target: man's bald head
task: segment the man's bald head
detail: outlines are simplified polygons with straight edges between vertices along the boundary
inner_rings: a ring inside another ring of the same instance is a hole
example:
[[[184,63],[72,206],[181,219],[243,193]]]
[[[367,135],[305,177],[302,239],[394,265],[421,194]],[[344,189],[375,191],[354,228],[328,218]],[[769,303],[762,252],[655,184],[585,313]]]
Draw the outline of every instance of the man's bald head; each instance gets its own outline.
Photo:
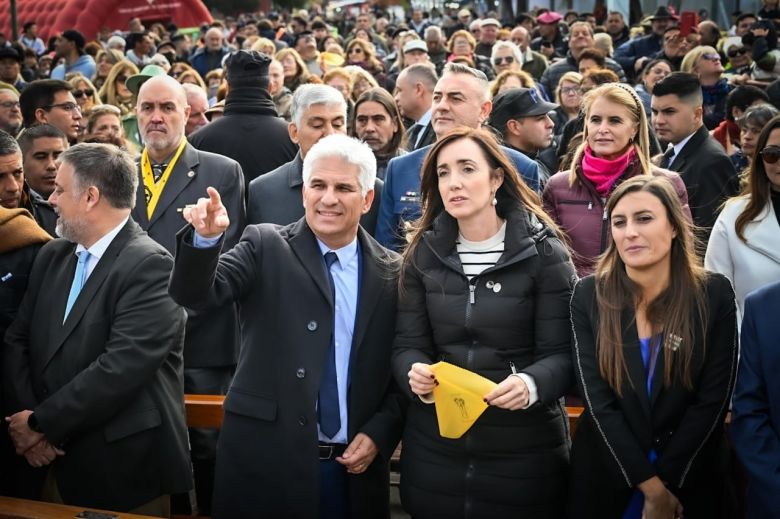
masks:
[[[216,27],[212,27],[205,33],[204,38],[205,46],[208,51],[216,51],[221,49],[223,45],[223,39],[224,35],[221,29]]]
[[[185,125],[190,113],[186,93],[182,85],[170,76],[164,75],[151,78],[144,83],[139,90],[136,108],[140,132],[149,154],[153,160],[162,161],[172,154],[179,145],[184,135]]]

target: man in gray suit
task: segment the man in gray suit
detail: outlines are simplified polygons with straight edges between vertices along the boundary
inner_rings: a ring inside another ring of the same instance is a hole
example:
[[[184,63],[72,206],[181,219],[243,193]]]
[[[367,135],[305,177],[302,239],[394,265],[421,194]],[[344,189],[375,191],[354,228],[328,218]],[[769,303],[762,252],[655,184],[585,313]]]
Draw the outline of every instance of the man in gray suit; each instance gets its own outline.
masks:
[[[291,121],[287,127],[291,140],[299,146],[299,151],[293,160],[264,175],[252,180],[248,189],[248,224],[269,223],[285,225],[295,222],[304,216],[302,197],[303,177],[303,161],[308,151],[321,139],[329,135],[338,133],[347,134],[347,108],[342,94],[332,87],[324,85],[304,85],[295,90],[291,108]],[[381,197],[383,186],[382,180],[376,179],[374,184],[375,202],[367,213],[360,220],[361,226],[373,236],[376,225],[378,210],[378,201]]]
[[[184,208],[195,203],[209,185],[219,190],[231,219],[231,225],[226,234],[225,247],[230,248],[239,240],[245,218],[242,170],[237,162],[224,156],[197,150],[186,142],[184,134],[189,111],[184,88],[170,76],[155,76],[143,83],[138,92],[137,111],[139,130],[146,145],[140,157],[139,172],[140,178],[133,218],[151,237],[173,254],[175,249],[175,235],[186,223],[182,216]],[[235,306],[229,304],[210,313],[207,322],[201,314],[188,312],[184,352],[185,392],[200,394],[226,394],[237,359],[240,333]],[[198,503],[201,512],[208,515],[217,431],[191,430],[190,435]]]

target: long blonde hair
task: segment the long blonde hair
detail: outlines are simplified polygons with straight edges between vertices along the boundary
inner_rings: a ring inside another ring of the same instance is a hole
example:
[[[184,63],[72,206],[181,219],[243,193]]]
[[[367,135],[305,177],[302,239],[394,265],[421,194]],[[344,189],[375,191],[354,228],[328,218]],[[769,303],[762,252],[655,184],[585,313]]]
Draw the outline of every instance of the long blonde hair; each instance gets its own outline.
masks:
[[[99,97],[104,103],[111,104],[118,107],[122,112],[122,116],[131,112],[133,108],[132,97],[128,100],[119,100],[117,90],[115,85],[117,77],[123,74],[128,77],[139,73],[138,66],[127,60],[122,60],[114,65],[111,69],[102,88],[99,92]]]
[[[588,126],[587,122],[590,115],[590,111],[595,101],[599,99],[604,99],[612,103],[626,107],[631,115],[632,122],[637,125],[637,138],[633,138],[631,144],[636,151],[640,163],[641,174],[652,175],[652,169],[647,118],[641,101],[637,94],[630,86],[619,83],[609,83],[600,86],[588,92],[584,97],[583,106],[585,117],[582,142],[575,153],[573,158],[569,176],[569,184],[572,188],[578,180],[577,169],[584,153],[588,139]]]

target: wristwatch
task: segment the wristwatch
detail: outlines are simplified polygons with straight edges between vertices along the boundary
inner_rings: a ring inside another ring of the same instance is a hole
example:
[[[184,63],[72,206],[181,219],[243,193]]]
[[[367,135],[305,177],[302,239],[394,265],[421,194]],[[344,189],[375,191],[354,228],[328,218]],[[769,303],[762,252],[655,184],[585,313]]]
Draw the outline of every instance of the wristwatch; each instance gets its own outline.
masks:
[[[41,432],[37,418],[33,411],[28,417],[27,424],[30,429],[35,432],[39,433]]]

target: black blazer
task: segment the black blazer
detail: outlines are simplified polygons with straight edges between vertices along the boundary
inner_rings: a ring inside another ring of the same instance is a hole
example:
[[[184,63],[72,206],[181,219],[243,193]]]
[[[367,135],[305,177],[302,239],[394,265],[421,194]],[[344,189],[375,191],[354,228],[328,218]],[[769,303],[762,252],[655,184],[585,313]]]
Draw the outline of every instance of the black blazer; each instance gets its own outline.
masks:
[[[167,282],[172,265],[171,256],[130,220],[113,240],[85,284],[64,324],[63,315],[76,267],[75,244],[62,239],[51,241],[40,250],[30,275],[28,289],[18,315],[6,334],[5,365],[6,395],[13,411],[32,409],[47,440],[61,446],[66,453],[52,464],[60,494],[66,504],[124,511],[131,510],[163,494],[180,493],[192,488],[183,398],[183,369],[182,358],[185,312],[166,294]]]
[[[248,195],[247,224],[271,223],[284,226],[299,221],[304,215],[302,192],[303,182],[302,172],[303,168],[303,160],[299,151],[293,160],[264,175],[255,179],[249,184]],[[371,209],[361,217],[360,224],[370,235],[374,236],[379,206],[384,184],[382,180],[377,178],[374,186],[375,194]]]
[[[225,416],[218,443],[213,512],[214,518],[284,517],[317,518],[319,509],[319,469],[316,402],[330,337],[333,332],[333,302],[320,250],[304,218],[283,228],[268,224],[247,226],[241,241],[231,250],[219,256],[219,247],[198,250],[191,245],[191,227],[181,232],[169,291],[177,302],[203,311],[235,300],[239,303],[243,344],[234,380],[225,400]],[[362,276],[354,335],[348,394],[348,437],[350,442],[359,431],[369,435],[379,448],[379,454],[365,474],[348,477],[351,517],[389,518],[388,462],[400,438],[402,423],[402,396],[391,389],[390,354],[394,333],[397,291],[396,255],[383,248],[361,228],[358,237],[362,253]]]
[[[680,173],[688,192],[689,204],[694,223],[703,228],[702,238],[708,242],[710,233],[719,213],[720,207],[726,199],[739,193],[739,176],[733,164],[723,148],[715,139],[711,138],[706,127],[702,125],[680,151],[667,169]]]
[[[633,312],[627,309],[623,314],[623,349],[627,371],[622,388],[622,397],[617,395],[600,375],[596,353],[595,336],[599,319],[595,293],[595,277],[585,277],[576,285],[571,302],[575,373],[586,408],[578,424],[571,455],[570,504],[571,517],[588,518],[621,517],[635,486],[657,474],[681,501],[686,518],[734,518],[723,459],[729,456],[722,427],[735,379],[737,356],[736,325],[734,294],[729,281],[722,275],[712,273],[706,282],[706,300],[709,305],[705,338],[700,335],[700,320],[693,315],[696,332],[692,365],[693,389],[686,389],[677,379],[668,387],[663,387],[663,364],[667,349],[663,348],[658,356],[651,396],[647,395],[645,369],[641,356]],[[650,463],[647,456],[652,448],[659,456],[655,464]]]
[[[430,121],[423,130],[418,144],[415,147],[414,143],[410,142],[408,147],[408,151],[412,151],[426,147],[436,142],[437,138]]]
[[[139,162],[139,182],[135,207],[132,212],[132,216],[151,238],[162,245],[171,255],[175,252],[176,233],[186,224],[182,212],[186,205],[195,204],[199,198],[207,196],[206,188],[211,186],[217,189],[228,212],[231,224],[226,234],[225,247],[229,248],[236,244],[244,227],[245,213],[242,170],[236,161],[223,156],[198,150],[188,144],[175,165],[151,219],[147,217],[143,180]],[[205,323],[197,313],[188,312],[185,346],[185,367],[190,368],[233,366],[237,360],[240,334],[235,306],[228,305],[211,313]],[[228,347],[215,348],[217,344]]]

